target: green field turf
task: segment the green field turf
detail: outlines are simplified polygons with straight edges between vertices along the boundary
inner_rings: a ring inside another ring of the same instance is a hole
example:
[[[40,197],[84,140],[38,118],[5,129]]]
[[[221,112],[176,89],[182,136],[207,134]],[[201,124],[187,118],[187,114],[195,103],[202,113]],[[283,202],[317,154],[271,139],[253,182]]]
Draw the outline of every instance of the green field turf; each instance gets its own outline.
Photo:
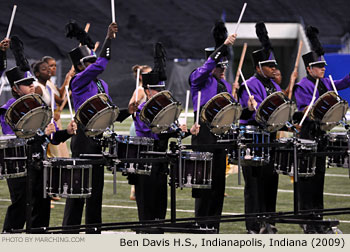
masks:
[[[137,221],[137,215],[136,202],[129,199],[130,187],[126,179],[121,173],[117,173],[117,194],[113,195],[113,185],[112,181],[113,177],[109,171],[105,169],[105,182],[103,204],[103,222],[114,222]],[[348,174],[348,170],[343,168],[328,168],[325,182],[325,194],[324,198],[325,204],[325,208],[337,208],[350,207],[350,180]],[[223,214],[242,214],[244,210],[243,189],[243,178],[241,185],[238,185],[237,174],[232,174],[227,177],[226,193],[229,195],[225,198]],[[277,203],[277,211],[293,211],[293,185],[288,176],[279,175],[279,189]],[[194,217],[194,200],[191,196],[191,189],[176,189],[177,218]],[[7,207],[10,203],[8,190],[6,180],[0,180],[0,228],[2,226]],[[50,226],[61,226],[65,201],[66,200],[62,199],[53,203],[51,214]],[[237,222],[233,223],[222,223],[220,233],[233,234],[241,234],[245,233],[245,226],[243,222]],[[350,215],[340,215],[336,216],[328,216],[324,219],[336,219],[340,220],[340,224],[339,228],[345,233],[350,234]],[[302,233],[301,228],[295,224],[276,224],[280,233]],[[128,118],[123,124],[115,123],[115,131],[127,134],[132,119]],[[170,218],[170,186],[168,192],[168,211],[167,218]],[[68,120],[64,119],[62,124],[67,126]],[[190,139],[186,139],[183,143],[188,144]],[[192,117],[187,121],[192,122]],[[132,232],[131,230],[123,230],[125,231]]]

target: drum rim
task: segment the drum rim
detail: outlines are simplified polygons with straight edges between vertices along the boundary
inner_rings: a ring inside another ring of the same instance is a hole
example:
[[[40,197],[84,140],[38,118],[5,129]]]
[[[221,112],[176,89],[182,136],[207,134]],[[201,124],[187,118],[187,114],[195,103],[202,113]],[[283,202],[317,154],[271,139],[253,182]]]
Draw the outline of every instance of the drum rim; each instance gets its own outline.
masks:
[[[169,97],[169,96],[174,100],[175,100],[172,94],[169,90],[164,90],[160,92],[159,92],[154,95],[147,101],[146,102],[140,112],[140,118],[143,122],[148,121],[146,122],[150,123],[148,119],[148,118],[145,117],[145,111],[150,102],[154,100],[157,97],[164,94],[164,95],[167,94],[166,96]],[[161,110],[160,110],[158,114],[163,110],[164,108]],[[173,103],[169,104],[166,107],[172,104]]]
[[[4,135],[0,136],[0,149],[12,148],[22,146],[26,146],[27,140],[22,138],[18,138],[16,135],[10,134],[12,135]],[[3,141],[4,140],[6,141]],[[9,140],[11,141],[8,141]]]

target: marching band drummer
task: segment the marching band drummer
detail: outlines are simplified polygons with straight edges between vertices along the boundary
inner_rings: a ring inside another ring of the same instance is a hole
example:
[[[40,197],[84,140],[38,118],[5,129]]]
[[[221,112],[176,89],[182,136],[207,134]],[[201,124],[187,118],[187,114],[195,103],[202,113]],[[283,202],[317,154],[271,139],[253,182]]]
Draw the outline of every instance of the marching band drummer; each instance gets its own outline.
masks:
[[[318,39],[318,29],[309,25],[307,28],[307,36],[311,43],[312,51],[302,56],[307,74],[300,82],[295,85],[294,92],[298,110],[305,112],[312,99],[316,81],[319,78],[315,101],[322,95],[327,92],[333,90],[330,79],[324,77],[326,62],[323,55],[324,51]],[[315,175],[310,177],[300,177],[299,184],[300,188],[299,201],[300,199],[299,206],[301,210],[322,209],[324,208],[323,200],[324,184],[326,157],[324,156],[317,156]],[[310,139],[319,141],[317,151],[325,151],[327,144],[325,136],[326,132],[321,130],[319,123],[310,120],[306,118],[301,127],[300,137],[304,139]],[[303,225],[303,229],[305,233],[323,233],[327,232],[323,226],[315,225]],[[346,75],[343,79],[334,81],[335,87],[340,90],[350,87],[350,75]]]
[[[23,229],[26,219],[26,177],[20,177],[18,178],[9,178],[7,181],[11,199],[11,205],[8,207],[4,222],[3,233],[11,232],[14,229]],[[7,71],[6,74],[12,89],[12,93],[14,97],[7,101],[7,103],[0,108],[0,120],[2,127],[2,131],[4,135],[14,135],[14,133],[10,126],[5,121],[5,114],[8,108],[19,98],[24,95],[33,94],[35,89],[33,83],[34,79],[29,72],[29,66],[27,65],[25,69],[22,67],[25,71],[21,70],[21,67],[15,67]],[[50,198],[43,199],[43,171],[37,168],[31,167],[27,167],[27,169],[32,169],[33,188],[32,197],[32,227],[49,227],[50,211]],[[71,121],[66,130],[56,131],[56,124],[50,123],[46,128],[43,136],[36,135],[34,138],[33,152],[42,152],[41,144],[43,144],[53,132],[53,137],[50,143],[57,144],[65,141],[73,135],[77,127],[74,121]],[[12,37],[12,41],[15,41],[14,37]]]
[[[198,91],[201,91],[202,95],[200,102],[201,108],[213,97],[219,93],[224,92],[232,93],[232,85],[225,80],[225,73],[228,62],[226,56],[228,47],[233,45],[236,38],[236,33],[228,36],[226,28],[222,21],[217,21],[213,30],[213,33],[216,44],[216,50],[210,48],[206,48],[206,55],[207,61],[200,67],[193,71],[189,77],[189,81],[191,86],[190,90],[192,95],[193,106],[195,115],[201,112],[197,111]],[[226,152],[221,149],[214,150],[199,146],[205,144],[213,144],[217,143],[217,138],[210,130],[206,123],[200,120],[199,123],[201,129],[198,135],[192,135],[192,145],[198,145],[198,148],[194,148],[195,151],[204,151],[213,152],[212,189],[192,189],[192,195],[195,199],[195,217],[217,216],[221,216],[223,206],[225,189]],[[243,111],[242,116],[249,116],[252,112],[248,111],[254,109],[253,104],[256,102],[252,96],[249,103],[249,109]],[[219,234],[219,222],[209,226],[216,228]]]
[[[243,174],[245,182],[244,192],[245,214],[267,212],[276,212],[276,204],[278,184],[278,174],[274,172],[273,166],[273,162],[270,161],[270,163],[261,167],[247,166],[242,166]],[[281,91],[280,86],[274,81],[277,63],[274,56],[264,23],[261,22],[256,24],[256,32],[263,46],[263,48],[252,53],[252,56],[255,70],[255,74],[245,82],[249,88],[251,94],[255,99],[257,103],[257,109],[264,100],[269,95],[277,91]],[[265,226],[261,227],[259,222],[250,218],[249,220],[246,220],[246,228],[248,234],[259,234],[267,231]],[[243,107],[248,107],[249,96],[244,86],[243,82],[238,93],[239,101]],[[249,119],[240,121],[240,125],[252,125],[257,126],[258,124],[255,120],[255,112]],[[272,225],[270,225],[270,232],[277,232],[277,229]],[[270,141],[272,141],[276,138],[276,134],[270,134]]]
[[[135,184],[135,193],[138,210],[139,221],[150,220],[165,219],[166,215],[167,201],[167,183],[168,163],[154,163],[152,166],[151,175],[147,176],[143,175],[129,176],[129,182]],[[155,61],[159,61],[158,66],[152,71],[148,73],[142,74],[143,83],[143,87],[148,100],[157,93],[164,90],[164,81],[166,80],[165,65],[165,52],[160,42],[158,42],[155,47]],[[155,140],[154,145],[154,151],[166,152],[168,145],[168,140],[172,137],[177,137],[178,133],[169,131],[169,133],[153,133],[149,126],[140,119],[140,112],[147,102],[145,101],[139,105],[134,119],[136,134],[138,136],[152,138]],[[188,133],[186,125],[180,125],[181,131],[186,133],[184,137],[190,134],[198,134],[200,126],[194,125]]]
[[[111,56],[111,42],[118,30],[117,23],[113,22],[108,26],[107,35],[98,58],[89,50],[87,46],[80,46],[72,50],[69,54],[71,60],[77,74],[72,79],[70,85],[72,91],[72,95],[75,108],[75,112],[89,98],[100,93],[104,93],[108,94],[108,84],[102,80],[96,78],[104,71]],[[94,165],[92,170],[92,193],[90,198],[86,199],[85,224],[97,224],[102,223],[102,201],[104,182],[104,168],[100,165]],[[101,154],[102,148],[92,139],[85,135],[82,125],[78,125],[77,135],[73,136],[71,143],[72,157],[78,157],[82,154]],[[71,198],[66,201],[63,220],[63,226],[74,225],[80,225],[85,201],[85,199],[73,199]],[[99,233],[102,231],[98,230],[93,233]]]

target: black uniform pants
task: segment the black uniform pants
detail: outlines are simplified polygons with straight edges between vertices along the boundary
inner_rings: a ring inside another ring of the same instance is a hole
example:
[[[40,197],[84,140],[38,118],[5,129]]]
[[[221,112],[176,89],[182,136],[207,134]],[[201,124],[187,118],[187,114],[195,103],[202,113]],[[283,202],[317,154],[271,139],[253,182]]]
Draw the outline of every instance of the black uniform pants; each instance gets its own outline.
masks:
[[[245,184],[244,190],[245,210],[245,214],[267,212],[276,212],[276,204],[278,185],[278,175],[274,171],[272,163],[271,165],[259,166],[244,166],[242,167]],[[246,229],[259,233],[260,229],[260,223],[252,218],[246,220]]]
[[[27,190],[26,177],[21,177],[19,178],[15,178],[7,179],[7,182],[10,194],[11,201],[11,205],[8,207],[4,221],[3,232],[11,232],[12,229],[23,229],[26,222],[26,203],[27,199],[26,194]],[[33,181],[32,186],[32,202],[31,200],[32,208],[32,228],[43,227],[48,227],[50,219],[50,198],[43,198],[43,170],[34,170],[31,172]]]

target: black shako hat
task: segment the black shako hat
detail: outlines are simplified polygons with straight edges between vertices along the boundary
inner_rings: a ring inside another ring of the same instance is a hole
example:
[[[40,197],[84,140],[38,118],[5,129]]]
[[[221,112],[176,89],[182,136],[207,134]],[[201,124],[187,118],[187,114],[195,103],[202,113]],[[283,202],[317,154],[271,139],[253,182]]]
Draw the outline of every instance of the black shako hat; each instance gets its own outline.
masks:
[[[312,51],[303,55],[302,56],[304,62],[305,68],[307,67],[311,67],[314,65],[318,64],[322,64],[327,65],[323,55],[324,55],[325,52],[318,38],[319,31],[316,27],[310,26],[309,25],[306,29],[306,34],[309,40],[311,45]]]
[[[272,64],[277,65],[277,64],[270,41],[269,39],[267,30],[265,24],[262,22],[258,22],[256,25],[256,33],[259,40],[262,45],[263,48],[252,52],[252,57],[254,65],[254,67],[258,66],[260,67],[267,64]]]
[[[30,71],[23,71],[18,67],[16,66],[5,72],[6,75],[11,86],[11,87],[21,85],[31,85],[34,81],[35,80],[31,74]]]
[[[95,59],[97,58],[94,52],[91,50],[85,45],[83,45],[75,48],[68,53],[70,59],[76,71],[79,72],[78,68],[76,67],[80,64],[84,65],[83,64],[85,60],[86,61],[90,59]]]

